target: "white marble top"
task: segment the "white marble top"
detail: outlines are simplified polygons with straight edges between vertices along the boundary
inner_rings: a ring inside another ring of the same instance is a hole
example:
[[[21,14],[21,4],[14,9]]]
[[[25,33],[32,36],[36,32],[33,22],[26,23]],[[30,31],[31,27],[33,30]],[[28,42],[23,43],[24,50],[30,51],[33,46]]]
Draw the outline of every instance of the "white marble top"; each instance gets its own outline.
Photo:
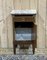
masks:
[[[13,10],[10,12],[12,15],[19,14],[32,14],[30,15],[35,14],[38,12],[35,10]]]

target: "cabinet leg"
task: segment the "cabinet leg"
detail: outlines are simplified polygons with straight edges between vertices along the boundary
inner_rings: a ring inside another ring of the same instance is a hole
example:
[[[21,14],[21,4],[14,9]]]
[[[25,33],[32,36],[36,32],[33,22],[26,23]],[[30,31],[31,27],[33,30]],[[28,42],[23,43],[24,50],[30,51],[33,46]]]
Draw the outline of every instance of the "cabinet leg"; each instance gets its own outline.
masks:
[[[16,54],[16,48],[14,46],[14,54]]]
[[[34,44],[32,44],[33,54],[35,53],[35,48]]]

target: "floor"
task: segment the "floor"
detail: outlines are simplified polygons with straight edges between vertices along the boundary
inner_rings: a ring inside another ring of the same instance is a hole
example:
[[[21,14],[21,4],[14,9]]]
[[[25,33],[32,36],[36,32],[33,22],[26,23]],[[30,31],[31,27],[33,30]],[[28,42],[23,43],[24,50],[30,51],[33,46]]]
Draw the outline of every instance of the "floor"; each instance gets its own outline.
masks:
[[[0,60],[47,60],[47,56],[45,55],[0,55]]]

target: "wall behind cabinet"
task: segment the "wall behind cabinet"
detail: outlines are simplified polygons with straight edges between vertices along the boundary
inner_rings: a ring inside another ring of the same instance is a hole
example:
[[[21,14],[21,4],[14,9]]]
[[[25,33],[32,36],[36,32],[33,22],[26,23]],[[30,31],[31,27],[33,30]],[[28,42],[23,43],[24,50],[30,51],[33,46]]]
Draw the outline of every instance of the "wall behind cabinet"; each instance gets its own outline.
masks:
[[[37,9],[37,0],[13,0],[14,8],[17,9],[21,9],[19,10],[24,9]]]

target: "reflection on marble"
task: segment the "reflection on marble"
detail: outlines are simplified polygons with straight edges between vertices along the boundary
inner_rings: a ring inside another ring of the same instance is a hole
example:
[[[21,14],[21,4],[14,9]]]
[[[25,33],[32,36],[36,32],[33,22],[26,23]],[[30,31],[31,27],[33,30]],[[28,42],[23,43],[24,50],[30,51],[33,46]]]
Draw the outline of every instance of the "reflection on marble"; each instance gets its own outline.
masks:
[[[16,28],[15,37],[15,39],[19,41],[22,40],[22,41],[25,40],[31,40],[33,35],[32,32],[31,28]]]

